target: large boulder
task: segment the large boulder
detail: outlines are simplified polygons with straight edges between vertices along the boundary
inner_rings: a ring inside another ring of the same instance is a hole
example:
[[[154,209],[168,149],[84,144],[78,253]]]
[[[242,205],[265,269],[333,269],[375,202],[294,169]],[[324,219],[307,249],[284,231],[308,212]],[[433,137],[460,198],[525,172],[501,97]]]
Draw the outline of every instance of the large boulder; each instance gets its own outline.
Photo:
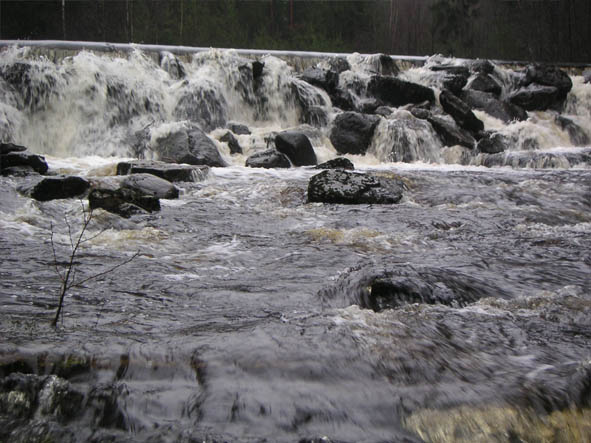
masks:
[[[371,115],[362,114],[354,112],[345,112],[336,117],[330,133],[330,140],[337,152],[341,154],[365,154],[369,146],[376,127],[379,122],[379,117]]]
[[[227,126],[228,129],[233,133],[237,135],[250,135],[251,133],[250,129],[246,125],[239,123],[233,122],[229,122]]]
[[[285,154],[281,153],[274,149],[270,149],[260,152],[256,153],[252,155],[247,159],[245,164],[247,167],[260,168],[291,168],[291,163],[289,159]]]
[[[99,188],[91,191],[88,197],[89,205],[92,210],[100,208],[123,217],[128,218],[133,215],[156,211],[160,211],[160,203],[158,198],[152,195],[147,195],[141,192],[131,189],[126,188],[112,189]]]
[[[381,76],[377,75],[370,78],[367,89],[368,94],[391,106],[397,107],[412,103],[420,103],[425,101],[434,102],[435,97],[432,89],[418,84],[406,81],[393,77]]]
[[[18,145],[11,143],[0,143],[0,155],[9,154],[7,153],[16,152],[22,152],[27,150],[28,149],[24,146]]]
[[[310,179],[308,187],[308,202],[316,202],[350,204],[391,204],[398,203],[402,198],[404,187],[403,182],[397,179],[381,177],[367,174],[360,174],[343,170],[332,169],[321,172]]]
[[[492,74],[494,71],[494,66],[489,60],[483,59],[478,59],[473,61],[470,67],[471,71],[472,71],[476,73],[487,75],[485,74]]]
[[[482,110],[491,116],[501,120],[506,123],[509,123],[516,120],[519,121],[525,121],[528,117],[527,112],[522,108],[510,102],[500,100],[493,96],[492,94],[474,90],[464,90],[461,95],[461,99],[470,107],[473,109]]]
[[[349,159],[342,157],[338,157],[325,162],[320,164],[315,167],[315,169],[337,169],[354,170],[355,168],[353,163]]]
[[[200,84],[193,84],[185,80],[185,86],[173,113],[174,117],[178,120],[187,120],[195,123],[208,132],[216,128],[225,127],[227,120],[227,102],[219,90],[214,85]]]
[[[525,76],[523,80],[523,85],[526,86],[532,84],[536,84],[545,86],[554,87],[558,90],[558,100],[563,101],[566,97],[568,93],[572,88],[572,81],[568,74],[556,67],[539,64],[533,64],[526,67]]]
[[[200,166],[180,164],[174,164],[157,161],[139,160],[122,162],[117,164],[117,175],[140,174],[151,174],[161,178],[170,182],[193,182],[203,180],[207,175],[209,171],[209,166]]]
[[[339,78],[338,73],[331,70],[324,69],[316,67],[312,67],[305,70],[299,76],[299,78],[305,81],[330,93],[330,92],[334,91],[338,84]]]
[[[555,121],[561,128],[563,130],[567,132],[571,141],[574,146],[588,146],[590,142],[589,137],[583,128],[572,120],[563,116],[559,115],[555,117]]]
[[[556,87],[550,86],[542,86],[535,84],[531,84],[528,86],[517,90],[509,95],[508,99],[511,103],[529,111],[540,110],[545,110],[556,107],[560,102],[560,92]]]
[[[479,152],[490,154],[497,154],[505,151],[508,146],[510,142],[508,138],[502,134],[498,133],[487,133],[477,142],[477,148]]]
[[[468,105],[450,91],[443,90],[440,95],[439,99],[444,111],[451,115],[459,126],[474,133],[484,130],[484,124],[474,114]]]
[[[489,75],[483,74],[478,74],[470,79],[466,87],[468,89],[490,93],[498,97],[502,91],[502,87],[494,78]]]
[[[460,75],[446,74],[441,81],[442,88],[447,89],[454,93],[456,95],[460,95],[467,82],[467,77]]]
[[[192,165],[203,165],[215,167],[222,167],[227,165],[221,156],[215,144],[201,129],[196,126],[191,125],[182,127],[162,137],[158,138],[152,148],[158,155],[161,160],[170,163],[184,163]]]
[[[317,165],[317,159],[313,148],[307,136],[301,132],[291,131],[285,131],[278,134],[275,138],[275,146],[277,151],[286,155],[294,166],[300,166]]]
[[[57,199],[66,199],[81,196],[87,192],[90,187],[90,183],[83,178],[75,176],[53,176],[49,177],[44,177],[37,180],[34,180],[19,187],[19,192],[38,201],[47,201]]]
[[[48,170],[48,165],[44,157],[27,151],[17,151],[13,150],[4,154],[0,154],[0,169],[5,170],[3,169],[14,167],[29,167],[39,174],[45,174]]]
[[[130,189],[144,194],[153,196],[157,198],[170,199],[176,199],[179,195],[178,189],[169,181],[148,173],[139,173],[120,177],[120,179],[113,181],[118,182],[120,188]]]
[[[415,108],[410,111],[416,118],[427,120],[431,125],[445,146],[452,146],[459,145],[471,149],[475,146],[476,142],[474,138],[467,132],[458,127],[453,121],[449,121],[442,117],[433,115],[432,113],[426,110],[418,108]]]
[[[243,150],[235,136],[230,132],[228,130],[219,140],[222,142],[227,143],[229,149],[231,154],[242,154]]]

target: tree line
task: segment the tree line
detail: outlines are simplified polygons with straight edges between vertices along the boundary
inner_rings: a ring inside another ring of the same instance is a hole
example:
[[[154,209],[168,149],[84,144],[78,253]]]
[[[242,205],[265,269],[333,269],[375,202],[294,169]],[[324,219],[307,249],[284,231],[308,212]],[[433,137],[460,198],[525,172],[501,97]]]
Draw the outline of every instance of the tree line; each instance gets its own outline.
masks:
[[[335,1],[300,0],[91,0],[0,0],[0,39],[54,39],[238,48],[305,50],[309,51],[381,53],[404,55],[427,55],[439,53],[460,57],[559,62],[591,62],[591,2],[587,0],[357,0]]]

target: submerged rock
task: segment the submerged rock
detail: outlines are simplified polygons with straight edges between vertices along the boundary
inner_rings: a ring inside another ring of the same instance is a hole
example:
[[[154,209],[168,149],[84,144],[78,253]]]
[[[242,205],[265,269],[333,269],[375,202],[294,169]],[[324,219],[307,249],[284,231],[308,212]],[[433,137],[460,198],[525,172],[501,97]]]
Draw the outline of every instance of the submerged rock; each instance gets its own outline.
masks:
[[[205,165],[215,167],[222,167],[227,165],[221,156],[214,142],[199,128],[195,126],[189,126],[187,127],[182,127],[156,140],[153,149],[159,156],[162,161],[170,163],[184,163],[192,165]]]
[[[465,103],[473,109],[481,110],[492,116],[501,120],[506,123],[509,123],[516,120],[519,121],[525,121],[528,117],[527,112],[521,107],[506,101],[497,99],[492,94],[474,90],[464,90],[460,97]]]
[[[201,166],[178,164],[174,164],[157,161],[138,160],[134,161],[124,162],[117,163],[117,175],[140,174],[145,173],[154,175],[170,182],[184,182],[199,181],[203,180],[209,171],[209,166]]]
[[[445,146],[452,146],[459,145],[471,149],[475,148],[476,141],[472,135],[458,127],[453,121],[449,121],[442,117],[434,115],[429,111],[419,108],[412,108],[411,113],[417,118],[427,120],[431,125]]]
[[[22,194],[39,201],[46,201],[58,199],[66,199],[81,196],[87,192],[90,187],[90,183],[86,179],[75,176],[53,176],[51,177],[44,177],[39,180],[34,180],[21,186],[18,190]]]
[[[451,115],[459,126],[474,133],[484,130],[484,124],[474,114],[468,105],[459,98],[449,91],[445,90],[441,92],[439,99],[444,111]]]
[[[400,180],[365,174],[354,173],[343,170],[326,170],[310,178],[308,186],[308,202],[314,202],[352,204],[392,204],[397,203],[401,200],[405,186]]]
[[[245,164],[247,167],[260,168],[291,168],[291,163],[289,159],[285,154],[281,153],[274,149],[270,149],[260,152],[256,153],[252,155],[247,159]]]
[[[353,163],[349,159],[342,157],[337,157],[339,158],[332,159],[316,166],[315,169],[337,169],[354,170],[355,168]]]
[[[29,167],[39,174],[45,174],[48,170],[48,165],[44,157],[36,154],[33,154],[25,150],[12,150],[4,154],[0,154],[0,169],[5,170],[3,169],[14,167]]]
[[[306,135],[302,133],[294,131],[285,131],[278,134],[275,138],[275,144],[277,151],[286,155],[294,166],[301,166],[316,165],[317,161],[315,153],[310,141]]]
[[[386,104],[392,106],[397,107],[412,103],[420,103],[425,101],[434,102],[435,98],[434,93],[432,89],[418,84],[402,80],[394,77],[378,76],[372,76],[368,84],[367,90],[369,95],[374,97]]]
[[[334,125],[330,133],[330,140],[337,152],[341,154],[365,154],[369,146],[376,127],[379,122],[379,117],[353,112],[346,112],[337,116],[334,121]]]

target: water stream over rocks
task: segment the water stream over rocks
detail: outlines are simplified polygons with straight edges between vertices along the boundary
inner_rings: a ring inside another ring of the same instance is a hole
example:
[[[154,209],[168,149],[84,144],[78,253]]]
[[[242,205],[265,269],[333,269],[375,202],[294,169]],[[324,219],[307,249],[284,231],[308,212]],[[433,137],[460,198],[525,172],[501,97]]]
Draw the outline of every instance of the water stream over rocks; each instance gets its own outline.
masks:
[[[435,56],[410,69],[384,55],[326,58],[302,73],[277,56],[248,57],[235,51],[212,50],[181,58],[166,52],[155,58],[137,49],[126,55],[83,52],[54,61],[24,48],[8,47],[0,53],[1,198],[0,203],[0,441],[13,442],[391,442],[590,441],[591,433],[591,85],[580,76],[533,65],[518,71],[483,61],[456,60]],[[59,285],[50,241],[52,228],[58,264],[69,259],[69,231],[78,232],[88,201],[95,207],[88,235],[74,261],[80,278],[99,273],[139,252],[139,256],[126,265],[70,291],[58,330],[48,326],[58,303]],[[342,181],[311,190],[311,178],[322,172],[312,164],[345,157],[355,165],[355,171],[324,174]],[[77,185],[39,185],[40,173],[48,177],[78,176]],[[397,198],[372,202],[371,195],[388,191],[393,186]],[[337,194],[352,204],[326,203]]]

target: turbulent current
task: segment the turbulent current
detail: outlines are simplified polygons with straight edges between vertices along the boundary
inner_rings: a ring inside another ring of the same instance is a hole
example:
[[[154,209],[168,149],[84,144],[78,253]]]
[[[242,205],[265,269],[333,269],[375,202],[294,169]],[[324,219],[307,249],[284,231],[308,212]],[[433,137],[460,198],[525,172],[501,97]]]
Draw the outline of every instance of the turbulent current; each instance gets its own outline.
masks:
[[[474,146],[451,143],[435,129],[440,120],[456,125],[441,109],[448,73],[471,62],[435,56],[415,64],[356,54],[320,59],[316,73],[337,73],[332,86],[322,88],[290,58],[268,55],[247,56],[235,51],[212,50],[178,57],[166,52],[40,52],[27,48],[5,47],[0,54],[0,141],[14,143],[46,158],[50,174],[76,175],[92,180],[115,176],[117,163],[134,159],[166,160],[157,146],[183,129],[196,124],[213,142],[226,166],[213,166],[199,180],[178,182],[179,199],[160,199],[161,210],[125,218],[98,208],[74,262],[82,277],[100,273],[140,252],[131,262],[69,291],[57,330],[50,327],[61,290],[56,268],[68,260],[70,236],[81,230],[83,198],[38,201],[18,191],[27,177],[9,174],[1,177],[0,222],[0,441],[13,442],[435,442],[588,442],[591,438],[591,87],[577,71],[570,72],[572,87],[559,106],[527,111],[523,119],[505,119],[477,108],[473,111],[487,132],[503,139],[503,149],[487,152],[472,132]],[[246,168],[246,159],[273,146],[273,137],[289,128],[307,134],[319,163],[345,155],[359,172],[400,179],[406,188],[398,205],[308,203],[308,181],[319,171],[310,167]],[[372,120],[375,128],[363,153],[340,152],[335,145],[334,128],[347,107]],[[432,103],[393,104],[370,94],[375,75],[421,84],[435,92]],[[523,71],[498,64],[491,73],[503,99],[513,91]],[[241,149],[234,151],[224,137],[230,127]],[[426,108],[436,117],[422,118]]]

